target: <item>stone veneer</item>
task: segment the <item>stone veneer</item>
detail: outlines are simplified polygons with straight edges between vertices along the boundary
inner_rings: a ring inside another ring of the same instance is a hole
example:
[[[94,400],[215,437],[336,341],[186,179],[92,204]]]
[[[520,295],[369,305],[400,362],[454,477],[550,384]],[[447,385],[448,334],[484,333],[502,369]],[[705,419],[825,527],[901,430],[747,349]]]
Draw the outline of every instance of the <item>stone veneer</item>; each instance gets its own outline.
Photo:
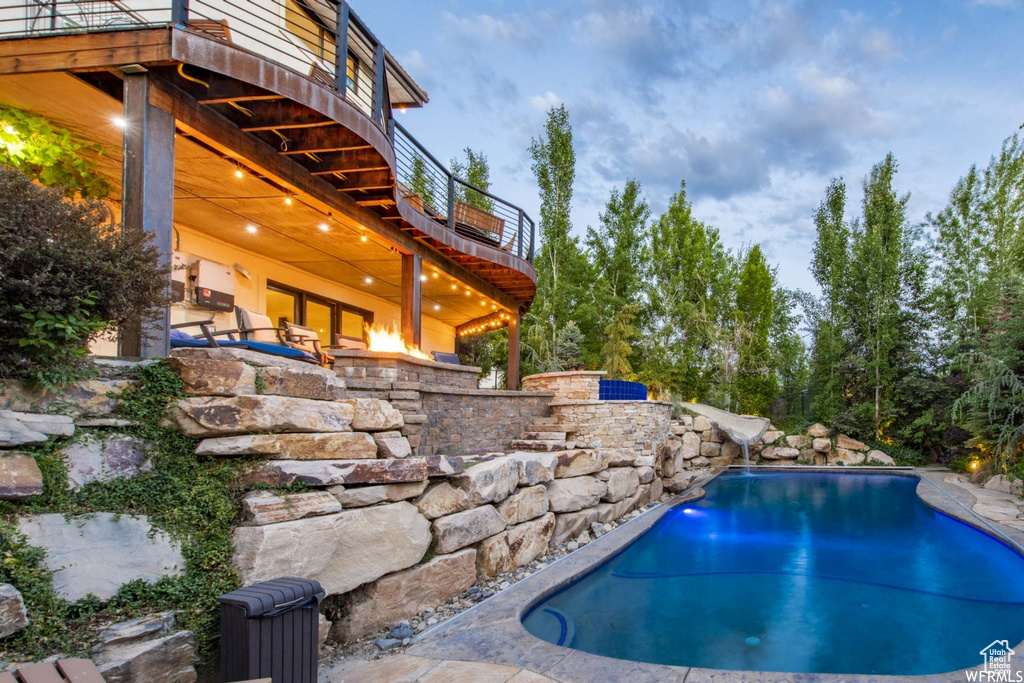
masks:
[[[575,426],[575,441],[578,448],[618,448],[635,450],[638,456],[655,456],[670,434],[672,403],[657,401],[556,400],[550,406],[552,416],[559,418],[559,424]]]
[[[375,398],[387,400],[403,414],[405,424],[400,431],[408,440],[415,454],[421,456],[439,453],[469,453],[507,449],[533,422],[534,418],[548,415],[547,407],[554,394],[542,391],[502,391],[477,389],[480,368],[427,361],[403,354],[351,350],[335,352],[334,372],[345,378],[348,396],[355,398]]]
[[[556,372],[531,375],[522,379],[522,389],[530,391],[546,391],[555,394],[558,399],[565,400],[584,400],[597,401],[599,397],[600,381],[605,375],[605,371],[571,371],[567,372]]]

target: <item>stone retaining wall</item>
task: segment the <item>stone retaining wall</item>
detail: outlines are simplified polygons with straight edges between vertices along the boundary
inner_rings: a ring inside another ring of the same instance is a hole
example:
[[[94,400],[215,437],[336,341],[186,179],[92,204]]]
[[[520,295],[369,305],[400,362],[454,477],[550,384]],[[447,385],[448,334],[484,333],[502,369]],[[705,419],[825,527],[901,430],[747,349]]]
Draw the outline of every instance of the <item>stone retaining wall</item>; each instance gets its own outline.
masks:
[[[557,400],[551,403],[551,413],[562,424],[575,426],[575,443],[580,447],[633,449],[638,456],[655,456],[670,434],[672,403],[659,401],[633,401]]]
[[[521,384],[523,389],[529,391],[542,391],[554,393],[556,400],[586,400],[597,401],[599,398],[600,380],[607,374],[603,371],[572,371],[568,372],[557,372],[532,375],[523,378]]]
[[[423,425],[419,444],[420,454],[485,452],[510,449],[513,441],[519,439],[536,418],[548,415],[552,394],[543,392],[479,390],[446,390],[441,387],[424,386],[421,390],[422,410],[427,419]]]

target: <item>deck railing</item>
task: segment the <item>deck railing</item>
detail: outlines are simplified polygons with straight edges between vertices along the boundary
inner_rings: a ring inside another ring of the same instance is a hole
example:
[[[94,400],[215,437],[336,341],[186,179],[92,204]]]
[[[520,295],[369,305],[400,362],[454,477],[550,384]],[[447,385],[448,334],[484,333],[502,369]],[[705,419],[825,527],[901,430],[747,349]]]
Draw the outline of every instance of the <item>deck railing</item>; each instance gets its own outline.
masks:
[[[534,254],[535,225],[532,219],[520,208],[457,177],[427,150],[397,121],[392,124],[394,145],[396,156],[398,191],[408,203],[425,215],[459,235],[498,248],[531,262]]]
[[[0,0],[0,39],[115,31],[174,26],[195,30],[250,51],[330,87],[368,117],[390,137],[396,151],[398,191],[419,210],[457,234],[500,248],[532,263],[534,250],[535,224],[521,209],[484,190],[457,178],[393,120],[387,82],[387,56],[383,45],[343,0]]]

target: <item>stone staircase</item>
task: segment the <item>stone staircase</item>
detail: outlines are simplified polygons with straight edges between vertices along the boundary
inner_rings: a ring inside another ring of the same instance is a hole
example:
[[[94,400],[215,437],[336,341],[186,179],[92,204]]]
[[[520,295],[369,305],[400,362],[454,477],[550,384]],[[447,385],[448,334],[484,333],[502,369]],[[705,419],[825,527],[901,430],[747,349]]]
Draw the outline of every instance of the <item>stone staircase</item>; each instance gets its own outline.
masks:
[[[575,425],[561,424],[558,417],[536,417],[523,433],[521,438],[513,441],[511,445],[514,450],[522,451],[549,452],[568,450],[576,448],[575,437],[577,429]]]

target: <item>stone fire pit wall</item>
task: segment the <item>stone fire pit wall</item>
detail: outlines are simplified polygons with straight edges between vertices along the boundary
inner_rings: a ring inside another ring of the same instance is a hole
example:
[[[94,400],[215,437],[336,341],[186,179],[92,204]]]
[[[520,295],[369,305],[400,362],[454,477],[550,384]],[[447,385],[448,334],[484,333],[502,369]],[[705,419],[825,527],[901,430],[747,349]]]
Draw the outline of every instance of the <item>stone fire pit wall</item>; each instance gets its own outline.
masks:
[[[635,450],[637,456],[655,456],[660,446],[666,443],[670,435],[672,403],[660,401],[611,401],[598,399],[600,382],[605,373],[601,371],[575,371],[550,373],[528,376],[522,380],[523,388],[548,390],[556,394],[550,405],[551,415],[561,424],[574,426],[576,447],[581,448],[614,448]]]
[[[408,438],[414,454],[422,456],[444,453],[474,453],[508,449],[537,418],[549,415],[548,405],[555,394],[545,389],[521,391],[478,390],[480,368],[427,361],[402,354],[351,350],[335,354],[334,370],[345,379],[349,397],[386,399],[402,413],[406,425],[399,431]]]

